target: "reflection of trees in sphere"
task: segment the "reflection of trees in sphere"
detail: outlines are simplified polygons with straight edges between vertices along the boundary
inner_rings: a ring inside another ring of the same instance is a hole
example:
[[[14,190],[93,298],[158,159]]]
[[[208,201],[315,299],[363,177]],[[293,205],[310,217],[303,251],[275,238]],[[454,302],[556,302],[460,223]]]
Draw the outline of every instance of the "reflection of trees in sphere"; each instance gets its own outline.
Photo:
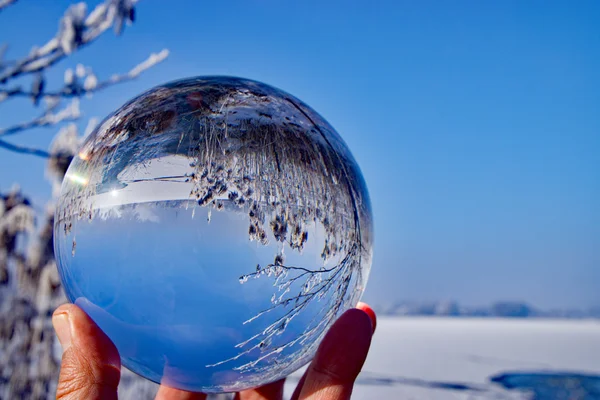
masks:
[[[61,277],[68,297],[86,311],[116,344],[125,366],[154,381],[187,390],[211,392],[240,390],[280,379],[310,361],[323,334],[341,312],[355,305],[364,289],[371,263],[372,223],[369,198],[360,170],[341,138],[326,121],[305,104],[286,93],[257,82],[235,78],[201,77],[160,86],[134,99],[104,121],[85,142],[66,174],[55,222],[55,246]]]

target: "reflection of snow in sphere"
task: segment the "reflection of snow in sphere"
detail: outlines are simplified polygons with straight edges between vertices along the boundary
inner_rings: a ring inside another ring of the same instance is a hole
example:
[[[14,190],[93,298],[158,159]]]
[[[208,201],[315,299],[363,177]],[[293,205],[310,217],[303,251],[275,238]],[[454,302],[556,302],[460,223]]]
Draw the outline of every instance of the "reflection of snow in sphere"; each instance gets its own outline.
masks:
[[[222,77],[199,77],[160,86],[136,98],[105,120],[87,139],[67,171],[55,219],[55,251],[64,288],[70,300],[83,308],[113,340],[125,366],[149,379],[185,390],[210,392],[233,391],[276,381],[310,361],[325,331],[343,311],[355,305],[363,291],[371,264],[372,222],[368,193],[358,166],[341,138],[323,118],[293,96],[255,81]]]

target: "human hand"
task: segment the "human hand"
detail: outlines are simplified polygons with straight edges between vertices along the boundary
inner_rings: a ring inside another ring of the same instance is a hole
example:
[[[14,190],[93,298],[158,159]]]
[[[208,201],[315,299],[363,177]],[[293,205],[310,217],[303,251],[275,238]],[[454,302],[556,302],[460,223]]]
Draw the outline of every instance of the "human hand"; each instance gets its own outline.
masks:
[[[57,399],[63,400],[116,399],[121,367],[119,354],[113,343],[87,315],[84,311],[71,303],[59,307],[54,313],[52,321],[63,350],[62,361],[57,391]],[[372,309],[364,303],[359,303],[358,308],[346,311],[334,324],[324,338],[313,360],[296,387],[292,400],[345,400],[350,398],[354,382],[362,367],[367,355],[376,323],[376,316]],[[244,391],[236,394],[235,400],[278,400],[283,398],[284,379],[258,388]],[[207,394],[187,392],[161,385],[155,400],[206,400]]]

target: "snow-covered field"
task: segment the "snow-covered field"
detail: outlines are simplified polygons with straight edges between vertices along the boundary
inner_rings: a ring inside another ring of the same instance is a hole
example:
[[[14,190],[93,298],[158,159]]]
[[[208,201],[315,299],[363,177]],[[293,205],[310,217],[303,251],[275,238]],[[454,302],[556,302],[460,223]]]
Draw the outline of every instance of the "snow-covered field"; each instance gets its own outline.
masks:
[[[538,399],[542,400],[563,399],[600,399],[600,320],[478,319],[444,318],[380,318],[369,356],[354,390],[353,399]],[[285,391],[289,394],[300,372],[289,378]],[[524,388],[508,390],[504,386]]]

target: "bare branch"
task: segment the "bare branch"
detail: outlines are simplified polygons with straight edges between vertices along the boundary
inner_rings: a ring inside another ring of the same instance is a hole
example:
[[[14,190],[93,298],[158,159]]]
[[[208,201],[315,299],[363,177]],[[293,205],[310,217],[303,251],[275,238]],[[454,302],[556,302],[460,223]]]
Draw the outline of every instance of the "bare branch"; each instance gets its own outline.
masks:
[[[51,154],[46,151],[39,149],[28,147],[16,145],[10,143],[0,139],[0,148],[1,148],[18,153],[25,154],[33,155],[45,158],[50,158]]]

